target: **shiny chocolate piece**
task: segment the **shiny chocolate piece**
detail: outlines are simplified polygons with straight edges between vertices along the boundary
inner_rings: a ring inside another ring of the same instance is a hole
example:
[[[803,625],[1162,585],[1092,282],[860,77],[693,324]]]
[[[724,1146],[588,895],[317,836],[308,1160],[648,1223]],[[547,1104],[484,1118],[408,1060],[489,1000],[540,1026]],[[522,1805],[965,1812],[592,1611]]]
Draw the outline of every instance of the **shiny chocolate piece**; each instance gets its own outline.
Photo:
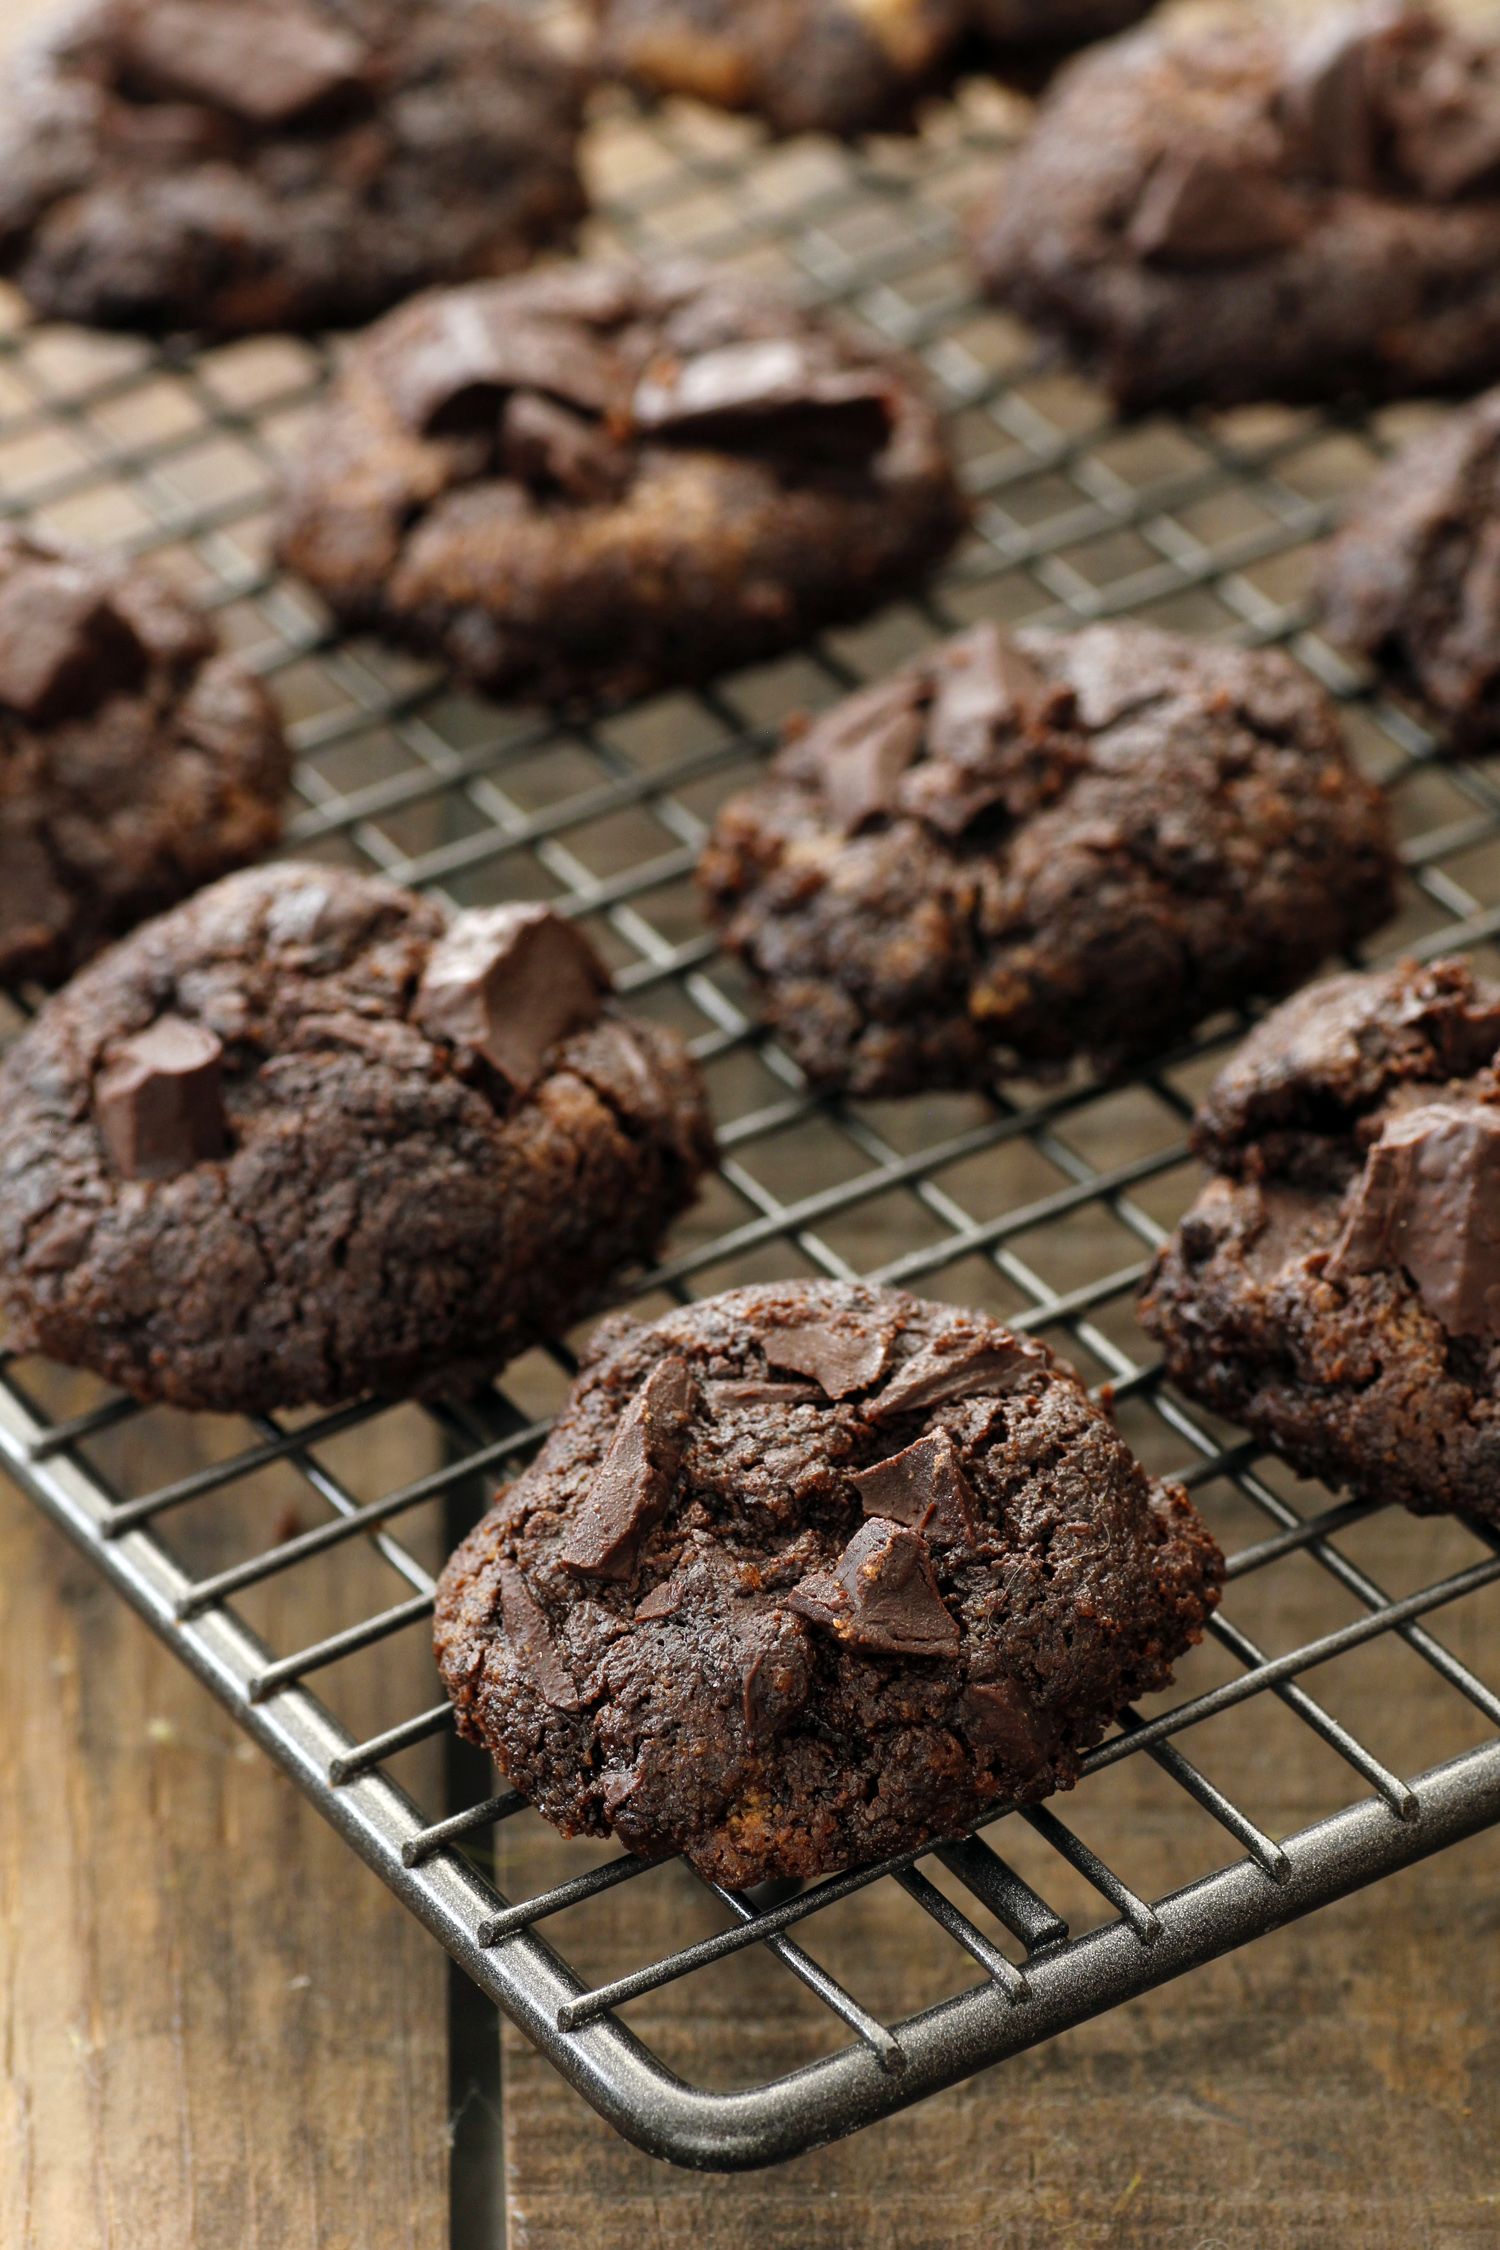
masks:
[[[606,502],[619,496],[629,478],[629,458],[597,422],[531,389],[514,392],[504,406],[500,426],[502,470],[543,493],[554,490],[583,504]]]
[[[518,1661],[552,1707],[569,1712],[582,1708],[582,1697],[557,1648],[545,1616],[520,1570],[503,1561],[498,1567],[502,1628]]]
[[[666,1512],[680,1467],[698,1394],[696,1380],[685,1362],[674,1356],[658,1361],[624,1413],[597,1478],[575,1520],[560,1557],[565,1566],[587,1577],[622,1583],[633,1575],[642,1545]]]
[[[450,427],[465,430],[481,415],[500,415],[509,393],[534,391],[590,415],[603,415],[618,396],[618,379],[609,350],[581,324],[559,319],[517,318],[503,291],[464,290],[435,302],[429,330],[416,345],[392,356],[385,371],[388,392],[403,422],[421,434],[441,434]]]
[[[805,432],[842,455],[865,456],[881,451],[890,436],[894,407],[891,381],[878,368],[842,369],[820,364],[818,356],[797,340],[772,338],[735,343],[680,360],[653,362],[636,386],[629,416],[638,433],[682,442],[726,446],[775,442]]]
[[[1001,730],[1022,730],[1066,698],[1025,653],[992,624],[982,624],[946,643],[934,671],[934,691],[928,722],[928,747],[930,755],[967,765],[984,759]]]
[[[414,1004],[414,1019],[429,1036],[469,1048],[482,1057],[518,1095],[528,1094],[544,1074],[548,1055],[567,1034],[597,1020],[608,975],[583,933],[547,906],[512,904],[462,914],[432,949]]]
[[[932,1546],[972,1549],[978,1536],[975,1498],[949,1431],[938,1428],[900,1453],[850,1477],[867,1517],[891,1519],[923,1534]]]
[[[1376,4],[1352,12],[1336,10],[1306,32],[1292,49],[1281,91],[1281,111],[1297,155],[1325,180],[1337,186],[1368,191],[1379,185],[1382,124],[1381,95],[1385,44],[1409,17],[1401,5]]]
[[[167,1179],[223,1154],[228,1144],[222,1082],[223,1045],[210,1030],[175,1015],[165,1015],[146,1030],[122,1042],[94,1087],[95,1119],[115,1170],[129,1180]]]
[[[121,57],[127,72],[153,94],[206,103],[256,127],[288,126],[332,97],[358,90],[368,57],[363,42],[312,11],[277,0],[153,0],[124,19]]]
[[[742,1692],[742,1708],[747,1736],[757,1748],[774,1738],[806,1704],[812,1685],[813,1667],[806,1626],[786,1610],[775,1610],[752,1617],[741,1635],[745,1661]]]
[[[876,1421],[983,1394],[1003,1395],[1019,1388],[1034,1365],[1017,1344],[997,1346],[975,1337],[946,1352],[931,1344],[910,1359],[866,1410]]]
[[[763,1338],[764,1355],[773,1367],[809,1376],[831,1400],[841,1399],[872,1386],[882,1375],[889,1360],[890,1334],[877,1329],[861,1333],[838,1329],[822,1322],[772,1331]]]
[[[900,781],[920,753],[923,741],[922,686],[913,672],[905,672],[852,695],[806,727],[799,744],[801,759],[817,771],[832,820],[845,834],[854,835],[873,820],[898,808]]]
[[[25,561],[0,578],[0,704],[38,722],[84,708],[100,700],[113,683],[126,689],[137,681],[145,655],[134,633],[111,603],[98,578],[79,565],[63,560]]]
[[[705,1387],[709,1402],[713,1409],[762,1406],[792,1406],[817,1402],[826,1395],[818,1385],[766,1380],[711,1380]]]
[[[1023,1766],[1038,1756],[1046,1738],[1029,1698],[1012,1682],[1000,1681],[991,1683],[973,1683],[965,1690],[960,1707],[962,1726],[974,1746],[996,1760]]]
[[[1300,236],[1305,222],[1296,202],[1271,176],[1201,153],[1188,152],[1166,157],[1149,179],[1127,230],[1132,247],[1145,259],[1158,263],[1187,265],[1229,263],[1286,247]]]
[[[933,1572],[927,1543],[917,1532],[885,1520],[872,1518],[855,1533],[831,1571],[809,1574],[787,1595],[787,1606],[858,1650],[890,1655],[936,1657],[957,1654],[960,1638],[957,1624],[945,1606]]]
[[[1331,1279],[1399,1268],[1407,1271],[1424,1304],[1450,1335],[1500,1339],[1500,1106],[1440,1099],[1392,1116],[1369,1153],[1343,1233],[1326,1268]]]

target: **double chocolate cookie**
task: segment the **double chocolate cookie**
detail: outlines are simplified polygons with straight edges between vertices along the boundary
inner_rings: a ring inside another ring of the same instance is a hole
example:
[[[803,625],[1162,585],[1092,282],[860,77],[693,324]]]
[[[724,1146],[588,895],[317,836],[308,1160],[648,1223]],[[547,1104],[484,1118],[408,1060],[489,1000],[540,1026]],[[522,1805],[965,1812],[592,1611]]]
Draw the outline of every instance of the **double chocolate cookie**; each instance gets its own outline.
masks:
[[[455,1553],[439,1586],[435,1647],[463,1731],[490,1750],[513,1783],[564,1833],[613,1834],[642,1855],[681,1850],[709,1877],[731,1884],[822,1874],[964,1832],[1000,1800],[1038,1798],[1077,1779],[1082,1754],[1132,1698],[1163,1685],[1217,1602],[1223,1560],[1180,1487],[1152,1483],[1071,1369],[987,1316],[862,1286],[789,1284],[734,1291],[643,1327],[606,1325],[543,1454]]]
[[[142,1398],[193,1408],[248,1411],[339,1400],[356,1393],[421,1394],[474,1385],[535,1338],[576,1318],[619,1270],[650,1254],[712,1155],[701,1077],[677,1037],[618,1010],[602,965],[581,932],[543,906],[501,906],[448,919],[436,905],[382,881],[310,866],[278,866],[233,876],[127,938],[45,1006],[0,1070],[0,1304],[12,1344],[91,1369]]]
[[[221,648],[210,624],[159,575],[143,566],[68,552],[9,528],[0,528],[0,980],[59,982],[111,937],[271,847],[278,838],[291,758],[274,708],[261,684]]]
[[[1076,356],[1123,405],[1398,395],[1480,385],[1500,374],[1500,41],[1492,31],[1459,29],[1425,7],[1374,3],[1279,24],[1244,9],[1238,21],[1207,28],[1148,28],[1082,60],[1057,87],[978,237],[980,262],[989,289]]]
[[[1455,749],[1476,754],[1493,748],[1500,733],[1500,391],[1493,391],[1418,438],[1396,455],[1355,504],[1325,559],[1321,584],[1325,625],[1331,638],[1368,656],[1439,716]]]
[[[1151,0],[881,0],[873,7],[868,0],[592,0],[600,22],[603,64],[649,93],[690,95],[725,109],[754,111],[778,133],[820,130],[843,136],[909,127],[924,96],[940,91],[966,68],[989,66],[1028,70],[1089,39],[1121,29],[1145,12]]]
[[[587,263],[427,298],[390,316],[357,345],[292,477],[279,543],[283,559],[318,588],[345,622],[376,627],[434,653],[488,691],[549,701],[628,696],[768,656],[835,622],[852,620],[920,581],[958,536],[967,518],[936,416],[910,366],[739,280],[680,263],[655,269]]]
[[[585,204],[575,161],[582,93],[572,69],[498,0],[257,0],[97,0],[69,11],[16,68],[0,102],[0,266],[41,314],[99,325],[223,334],[363,321],[426,284],[512,271],[541,247],[567,240]]]
[[[1393,909],[1396,863],[1388,807],[1351,764],[1333,705],[1288,657],[1184,640],[1135,625],[1097,626],[1068,637],[1029,628],[1012,639],[983,624],[788,736],[768,778],[725,806],[701,863],[701,880],[729,947],[748,965],[760,1009],[812,1081],[869,1096],[991,1084],[1086,1052],[1105,1066],[1159,1049],[1220,1007],[1291,988],[1324,958],[1380,924]]]
[[[1194,1144],[1215,1175],[1156,1264],[1141,1310],[1181,1388],[1244,1426],[1298,1469],[1371,1501],[1399,1501],[1420,1514],[1460,1511],[1500,1524],[1500,985],[1479,982],[1461,961],[1320,983],[1266,1020],[1215,1084],[1197,1121]]]

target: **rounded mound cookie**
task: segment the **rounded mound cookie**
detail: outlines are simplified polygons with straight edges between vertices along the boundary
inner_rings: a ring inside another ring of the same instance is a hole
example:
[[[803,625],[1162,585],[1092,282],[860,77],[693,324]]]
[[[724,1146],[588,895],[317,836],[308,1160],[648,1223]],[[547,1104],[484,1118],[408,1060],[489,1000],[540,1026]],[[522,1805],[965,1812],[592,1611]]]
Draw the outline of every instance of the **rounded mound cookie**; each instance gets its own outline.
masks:
[[[1088,1053],[1105,1064],[1158,1050],[1218,1008],[1286,989],[1393,911],[1397,865],[1388,807],[1351,763],[1333,706],[1306,673],[1279,652],[1247,652],[1126,625],[1096,626],[1070,636],[1029,629],[1010,639],[984,624],[790,734],[767,779],[725,806],[700,866],[710,907],[750,972],[761,1011],[812,1081],[872,1096],[977,1085]]]
[[[1398,1501],[1420,1514],[1460,1511],[1500,1524],[1500,991],[1457,960],[1331,979],[1303,993],[1260,1026],[1213,1088],[1196,1124],[1195,1145],[1215,1174],[1159,1259],[1142,1300],[1143,1322],[1164,1344],[1168,1370],[1185,1391],[1244,1426],[1298,1469],[1373,1502]]]
[[[221,648],[210,623],[159,575],[143,566],[75,553],[0,527],[0,980],[59,982],[108,940],[276,843],[291,757],[274,707],[261,684]]]
[[[1059,83],[978,234],[978,259],[989,289],[1078,359],[1124,407],[1471,389],[1500,373],[1500,42],[1492,31],[1461,29],[1422,7],[1372,4],[1280,23],[1249,10],[1212,27],[1149,26],[1081,60]]]
[[[496,0],[225,0],[95,0],[68,11],[14,69],[0,108],[0,266],[41,314],[99,325],[226,334],[360,322],[431,282],[507,272],[570,234],[585,205],[576,163],[582,92],[570,67]]]
[[[650,1254],[712,1156],[701,1076],[675,1035],[619,1012],[599,960],[582,934],[544,907],[504,906],[447,919],[437,905],[380,881],[322,867],[276,866],[231,877],[127,939],[47,1004],[0,1069],[0,1304],[12,1344],[91,1369],[142,1398],[193,1408],[247,1411],[338,1400],[363,1391],[417,1395],[474,1385],[529,1342],[577,1317],[619,1270]]]
[[[817,1875],[965,1831],[999,1799],[1034,1799],[1076,1780],[1082,1753],[1131,1699],[1163,1684],[1217,1602],[1223,1560],[1179,1487],[1152,1483],[1070,1369],[985,1315],[860,1286],[787,1284],[736,1290],[643,1327],[607,1323],[543,1454],[456,1552],[439,1585],[435,1647],[463,1731],[487,1747],[516,1786],[564,1833],[613,1834],[644,1855],[680,1849],[711,1878],[732,1884]]]
[[[1448,417],[1399,452],[1355,504],[1324,559],[1321,582],[1324,620],[1330,638],[1365,655],[1423,700],[1445,722],[1453,749],[1479,753],[1493,748],[1500,733],[1500,389]]]
[[[911,367],[775,297],[685,263],[653,269],[585,263],[421,300],[390,317],[357,345],[291,479],[279,550],[348,623],[373,626],[436,654],[486,690],[547,701],[635,694],[774,654],[832,622],[855,619],[921,579],[956,539],[966,519],[937,420]]]

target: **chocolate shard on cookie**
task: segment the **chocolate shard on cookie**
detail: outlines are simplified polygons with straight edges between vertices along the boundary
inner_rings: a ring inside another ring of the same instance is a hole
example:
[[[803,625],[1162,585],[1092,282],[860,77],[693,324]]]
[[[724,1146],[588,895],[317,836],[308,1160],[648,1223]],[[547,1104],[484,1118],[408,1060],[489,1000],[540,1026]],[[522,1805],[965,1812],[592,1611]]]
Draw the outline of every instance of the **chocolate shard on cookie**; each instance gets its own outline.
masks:
[[[1125,409],[1260,399],[1323,400],[1354,392],[1376,399],[1473,388],[1500,375],[1500,316],[1491,279],[1500,244],[1500,36],[1491,22],[1454,22],[1434,8],[1372,1],[1316,12],[1246,10],[1209,24],[1153,23],[1082,60],[1054,89],[975,238],[985,285],[1095,376]]]
[[[274,845],[281,831],[281,802],[290,778],[291,754],[270,696],[245,667],[222,651],[210,623],[149,566],[69,552],[12,528],[0,530],[0,978],[58,983],[109,939]]]
[[[576,163],[583,89],[574,67],[502,0],[221,0],[90,0],[60,9],[0,87],[0,267],[40,314],[102,326],[221,335],[363,322],[428,285],[515,270],[571,236],[586,202]]]
[[[279,532],[280,553],[349,624],[373,628],[439,657],[494,695],[568,704],[640,694],[769,657],[920,584],[960,535],[967,515],[942,432],[918,370],[826,320],[734,277],[680,262],[656,267],[583,263],[421,299],[377,326],[354,348],[290,481]]]
[[[87,969],[40,1011],[0,1068],[0,1308],[11,1345],[90,1369],[139,1397],[204,1410],[255,1412],[376,1392],[395,1397],[472,1388],[527,1345],[575,1320],[619,1273],[651,1255],[713,1155],[703,1080],[677,1037],[622,1012],[583,936],[537,907],[450,916],[412,892],[340,870],[288,864],[234,875],[143,927]],[[632,1508],[649,1517],[655,1486],[631,1502],[630,1461],[622,1451],[592,1552],[605,1572],[629,1546]],[[655,1476],[661,1427],[653,1403],[640,1458]],[[439,1022],[429,1012],[435,984],[447,1000]],[[470,984],[450,973],[479,961]]]
[[[1134,625],[1101,625],[1070,636],[1030,629],[1013,638],[983,624],[809,724],[793,723],[767,777],[724,806],[700,864],[700,881],[729,948],[748,966],[760,1011],[812,1082],[872,1096],[992,1084],[1087,1053],[1106,1066],[1165,1047],[1220,1007],[1283,991],[1392,913],[1398,868],[1388,806],[1353,764],[1329,698],[1284,654],[1201,644]]]
[[[563,1833],[609,1834],[648,1857],[678,1849],[719,1883],[821,1875],[964,1832],[1000,1801],[1035,1799],[1076,1779],[1084,1753],[1126,1703],[1164,1682],[1217,1603],[1223,1560],[1179,1488],[1151,1482],[1074,1374],[1039,1343],[1012,1335],[988,1316],[854,1283],[753,1287],[679,1309],[646,1327],[618,1318],[601,1330],[542,1454],[454,1554],[439,1584],[435,1633],[438,1661],[464,1734],[488,1748],[511,1780]],[[899,1429],[876,1410],[892,1386],[906,1399]],[[965,1379],[934,1390],[926,1377],[938,1365]],[[814,1380],[796,1385],[781,1370],[812,1363]]]
[[[1500,1523],[1500,1414],[1495,1391],[1500,1309],[1500,990],[1455,961],[1338,978],[1311,988],[1261,1025],[1213,1087],[1196,1123],[1195,1142],[1214,1174],[1152,1270],[1141,1309],[1177,1383],[1275,1448],[1299,1470],[1373,1501],[1397,1500],[1421,1514],[1456,1511]]]

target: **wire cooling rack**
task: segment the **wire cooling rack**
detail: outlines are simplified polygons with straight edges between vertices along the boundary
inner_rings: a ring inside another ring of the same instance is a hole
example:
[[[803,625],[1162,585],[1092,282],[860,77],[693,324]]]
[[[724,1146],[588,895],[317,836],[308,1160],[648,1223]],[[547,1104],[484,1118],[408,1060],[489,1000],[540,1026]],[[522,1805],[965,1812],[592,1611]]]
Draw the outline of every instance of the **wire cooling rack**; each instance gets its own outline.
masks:
[[[759,1037],[692,901],[691,868],[717,802],[754,772],[787,709],[821,702],[973,617],[1079,619],[1118,614],[1291,646],[1348,704],[1360,755],[1393,789],[1407,850],[1404,909],[1382,952],[1484,947],[1500,932],[1500,788],[1483,767],[1444,765],[1413,715],[1373,696],[1310,631],[1304,599],[1310,546],[1403,424],[1273,412],[1115,427],[1085,386],[1038,370],[1024,335],[973,298],[961,255],[961,214],[992,179],[1018,116],[998,93],[971,91],[913,147],[768,146],[752,128],[694,111],[605,104],[592,144],[600,244],[696,251],[785,279],[922,355],[946,400],[978,508],[975,535],[931,598],[699,697],[670,697],[581,726],[494,711],[374,645],[333,641],[309,600],[265,571],[265,520],[276,471],[326,372],[319,349],[276,340],[189,356],[25,326],[8,305],[0,329],[0,485],[7,507],[60,531],[161,552],[275,681],[301,749],[292,849],[425,885],[457,904],[547,895],[586,919],[635,1004],[688,1031],[710,1074],[722,1136],[723,1171],[635,1297],[644,1308],[773,1274],[868,1275],[986,1304],[1049,1340],[1115,1394],[1123,1427],[1154,1469],[1184,1473],[1232,1555],[1226,1607],[1170,1696],[1122,1719],[1072,1798],[997,1819],[970,1841],[755,1900],[546,1830],[513,1796],[439,1784],[449,1717],[423,1651],[436,1566],[498,1479],[529,1457],[574,1365],[566,1342],[519,1362],[480,1410],[355,1405],[322,1416],[186,1424],[31,1361],[0,1368],[0,1458],[491,1996],[616,2127],[656,2154],[704,2168],[762,2164],[851,2131],[1500,1819],[1500,1698],[1482,1673],[1496,1647],[1500,1542],[1477,1529],[1335,1503],[1160,1387],[1130,1307],[1144,1265],[1194,1190],[1184,1123],[1235,1022],[1134,1080],[885,1106],[812,1102],[786,1058]],[[710,2084],[674,2066],[669,2003],[691,1976],[694,2018],[768,2027]],[[1289,1812],[1279,1773],[1313,1773]],[[1107,1808],[1122,1772],[1131,1780],[1125,1818]]]

